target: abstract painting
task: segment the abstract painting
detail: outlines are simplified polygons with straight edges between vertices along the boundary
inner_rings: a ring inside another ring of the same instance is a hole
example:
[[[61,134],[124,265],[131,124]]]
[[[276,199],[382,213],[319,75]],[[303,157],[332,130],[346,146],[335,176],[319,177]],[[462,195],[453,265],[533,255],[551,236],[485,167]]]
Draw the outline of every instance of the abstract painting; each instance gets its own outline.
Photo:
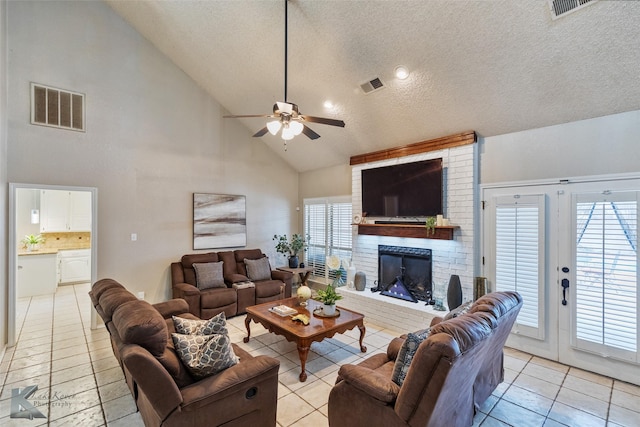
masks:
[[[208,249],[219,248],[242,247],[246,245],[246,196],[234,195],[227,195],[200,193],[194,193],[193,200],[193,249]]]

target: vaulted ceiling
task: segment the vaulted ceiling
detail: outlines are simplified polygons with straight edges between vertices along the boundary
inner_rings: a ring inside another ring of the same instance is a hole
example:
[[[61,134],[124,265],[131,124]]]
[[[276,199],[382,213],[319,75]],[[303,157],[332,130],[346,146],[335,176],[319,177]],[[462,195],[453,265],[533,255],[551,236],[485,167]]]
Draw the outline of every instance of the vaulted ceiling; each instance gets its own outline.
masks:
[[[548,1],[536,0],[380,0],[365,1],[289,0],[289,46],[288,97],[304,114],[345,120],[345,128],[308,124],[322,138],[312,141],[301,134],[289,142],[285,153],[282,138],[268,134],[254,143],[268,145],[300,172],[345,163],[350,156],[472,130],[485,137],[640,109],[640,1],[597,1],[553,21]],[[107,1],[111,7],[216,99],[231,114],[267,114],[284,95],[284,1],[240,0],[190,1]],[[212,116],[212,120],[239,120],[253,133],[265,126],[264,118],[230,119]],[[378,77],[385,87],[365,95],[359,85]],[[404,65],[412,72],[406,80],[397,80],[392,73],[397,65]],[[335,104],[330,110],[322,105],[327,99]]]

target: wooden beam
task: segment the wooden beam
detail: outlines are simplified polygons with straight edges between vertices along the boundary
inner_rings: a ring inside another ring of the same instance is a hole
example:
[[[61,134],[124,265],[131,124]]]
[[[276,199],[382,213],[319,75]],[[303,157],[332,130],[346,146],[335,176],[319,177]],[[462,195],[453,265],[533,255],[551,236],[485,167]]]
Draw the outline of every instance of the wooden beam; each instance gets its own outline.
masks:
[[[468,131],[462,133],[434,139],[415,143],[399,147],[353,156],[350,159],[350,165],[355,165],[401,157],[428,152],[465,145],[475,143],[477,139],[475,131]]]

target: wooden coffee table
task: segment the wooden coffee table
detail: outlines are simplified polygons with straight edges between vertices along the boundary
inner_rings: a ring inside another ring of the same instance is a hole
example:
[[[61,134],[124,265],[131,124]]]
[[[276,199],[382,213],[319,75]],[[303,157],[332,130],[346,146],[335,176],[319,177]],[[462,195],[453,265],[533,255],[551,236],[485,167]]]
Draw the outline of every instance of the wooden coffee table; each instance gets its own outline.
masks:
[[[366,329],[363,322],[364,316],[359,313],[339,307],[340,315],[332,318],[318,317],[313,314],[313,310],[322,306],[319,302],[310,299],[306,307],[301,306],[297,297],[286,299],[248,307],[245,322],[247,330],[247,337],[243,338],[246,344],[250,339],[250,322],[260,323],[271,332],[285,337],[288,341],[296,343],[301,365],[301,371],[299,378],[301,382],[306,381],[307,377],[305,366],[310,347],[312,342],[320,342],[324,339],[332,337],[337,333],[343,333],[358,326],[360,333],[359,343],[361,352],[366,352],[367,348],[362,344]],[[291,316],[282,317],[268,310],[276,305],[285,305],[296,309],[298,313],[307,315],[310,321],[308,325],[304,325],[300,322],[292,320]]]

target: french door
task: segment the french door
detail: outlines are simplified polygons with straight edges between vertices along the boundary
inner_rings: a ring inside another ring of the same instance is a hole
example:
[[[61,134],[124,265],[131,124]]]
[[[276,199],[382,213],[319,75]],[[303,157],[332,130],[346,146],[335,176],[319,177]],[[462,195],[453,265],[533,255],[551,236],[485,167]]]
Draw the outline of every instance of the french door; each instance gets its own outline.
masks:
[[[507,345],[552,360],[628,381],[636,377],[640,364],[639,351],[640,329],[638,323],[639,290],[637,234],[640,193],[640,179],[483,188],[483,274],[488,278],[490,290],[517,290],[523,297],[524,303]]]

